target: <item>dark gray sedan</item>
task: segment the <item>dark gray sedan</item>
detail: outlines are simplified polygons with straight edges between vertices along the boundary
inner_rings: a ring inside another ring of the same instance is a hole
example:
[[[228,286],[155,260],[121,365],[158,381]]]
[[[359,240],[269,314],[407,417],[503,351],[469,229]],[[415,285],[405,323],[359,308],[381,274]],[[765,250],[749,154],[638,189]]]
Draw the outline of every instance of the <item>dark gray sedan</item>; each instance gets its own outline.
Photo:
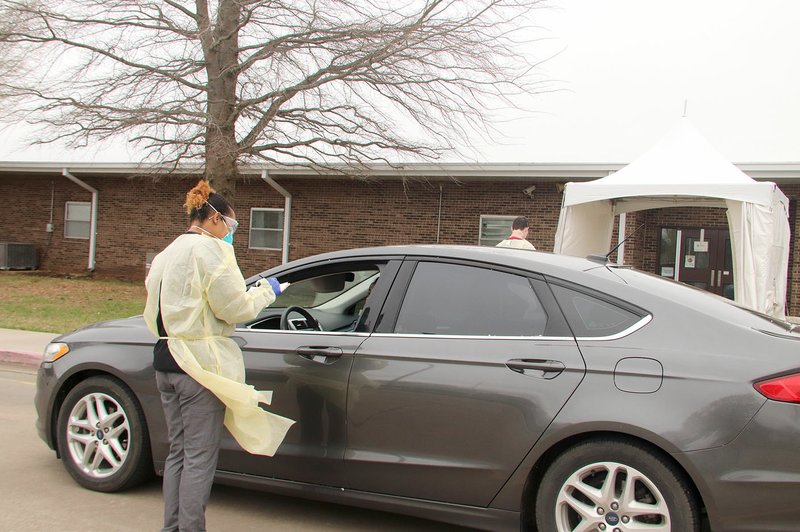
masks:
[[[708,523],[713,530],[798,530],[800,516],[800,332],[790,324],[737,307],[729,301],[665,279],[605,263],[523,250],[470,247],[410,246],[344,251],[306,258],[263,273],[293,285],[253,321],[238,325],[235,337],[244,354],[249,384],[275,393],[271,412],[297,420],[274,458],[248,455],[229,437],[222,442],[217,482],[408,514],[491,530],[534,529],[549,531],[637,530],[693,531]],[[36,401],[39,433],[79,484],[102,492],[125,489],[162,470],[169,445],[151,363],[154,340],[138,317],[98,324],[59,337],[49,347],[39,371]]]

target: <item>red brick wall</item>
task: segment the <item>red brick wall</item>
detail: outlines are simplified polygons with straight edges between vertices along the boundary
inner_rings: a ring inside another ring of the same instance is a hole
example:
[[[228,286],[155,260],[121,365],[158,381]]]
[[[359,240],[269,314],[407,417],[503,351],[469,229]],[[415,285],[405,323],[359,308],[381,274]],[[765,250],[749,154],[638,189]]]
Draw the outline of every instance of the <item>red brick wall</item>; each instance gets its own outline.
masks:
[[[537,182],[532,199],[521,192],[530,182],[485,182],[365,181],[343,178],[278,179],[293,196],[289,258],[296,259],[321,252],[364,246],[438,242],[444,244],[478,244],[480,215],[527,215],[531,224],[530,239],[539,250],[552,251],[561,202],[561,190],[556,182]],[[189,226],[182,206],[186,192],[198,177],[162,178],[158,183],[149,178],[127,178],[115,176],[80,177],[99,192],[99,208],[96,271],[97,275],[143,279],[147,253],[159,251]],[[87,273],[89,240],[64,239],[64,209],[66,201],[90,201],[91,194],[57,173],[50,176],[0,176],[0,196],[7,199],[0,218],[5,231],[2,241],[35,243],[41,269],[61,273]],[[644,224],[625,244],[625,263],[649,271],[655,271],[661,227],[728,227],[724,209],[669,208],[627,214],[626,234],[630,235]],[[248,250],[250,208],[284,208],[284,198],[260,179],[253,178],[237,183],[235,208],[241,227],[235,238],[236,255],[245,277],[281,263],[281,250]],[[800,220],[792,213],[792,261],[790,267],[791,315],[800,315],[800,237]],[[790,198],[800,197],[800,184],[781,187]],[[44,231],[50,217],[51,195],[53,199],[53,234]]]
[[[183,195],[195,180],[172,180],[155,183],[150,179],[130,179],[118,177],[80,177],[83,182],[98,190],[99,208],[97,220],[96,273],[105,276],[139,279],[144,277],[147,251],[159,251],[186,227],[186,217],[182,211]],[[25,176],[0,178],[0,194],[5,198],[14,198],[9,203],[9,208],[0,210],[0,219],[7,228],[3,240],[35,243],[40,269],[61,273],[88,274],[89,240],[69,239],[64,236],[65,202],[70,201],[91,202],[91,193],[60,175],[45,178]],[[46,233],[46,226],[50,219],[52,197],[53,233]]]
[[[554,182],[538,184],[532,200],[521,192],[527,183],[500,183],[408,182],[394,181],[368,182],[345,179],[295,180],[280,181],[293,196],[290,247],[290,260],[318,253],[353,247],[417,243],[432,244],[438,242],[444,244],[478,244],[480,215],[527,215],[531,225],[530,238],[538,249],[552,250],[561,199]],[[249,211],[251,207],[283,207],[283,198],[258,180],[237,185],[236,210],[243,227],[249,227]],[[267,261],[277,265],[281,257],[280,253],[246,249],[246,235],[242,235],[242,243],[236,242],[237,257],[243,270],[250,274],[263,270]],[[441,220],[438,214],[441,190]]]
[[[35,243],[37,250],[37,261],[41,268],[48,269],[54,264],[64,271],[78,271],[87,269],[89,240],[68,239],[64,237],[65,202],[70,201],[90,201],[91,194],[59,175],[45,178],[37,176],[4,177],[0,178],[0,196],[5,199],[4,206],[0,211],[0,219],[4,227],[4,234],[0,238],[4,241],[26,243]],[[45,230],[51,218],[51,205],[54,230],[51,234]]]

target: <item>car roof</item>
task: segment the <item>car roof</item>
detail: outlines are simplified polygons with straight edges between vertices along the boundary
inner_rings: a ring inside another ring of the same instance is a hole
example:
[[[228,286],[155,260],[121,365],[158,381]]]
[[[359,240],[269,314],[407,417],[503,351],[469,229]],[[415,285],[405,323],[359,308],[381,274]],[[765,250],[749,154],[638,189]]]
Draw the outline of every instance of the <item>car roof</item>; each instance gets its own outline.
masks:
[[[537,270],[547,266],[559,269],[563,269],[583,271],[605,266],[583,258],[555,254],[548,252],[509,248],[503,248],[473,245],[462,245],[421,244],[417,245],[398,245],[358,248],[335,251],[307,257],[291,263],[298,264],[347,258],[372,257],[412,256],[475,260],[485,262],[501,264],[527,269],[535,265]]]
[[[263,276],[277,275],[288,267],[292,269],[332,261],[362,258],[366,260],[415,257],[424,258],[438,258],[473,261],[558,277],[568,281],[581,282],[586,280],[585,272],[593,271],[600,272],[608,272],[617,265],[600,263],[582,258],[556,254],[548,252],[509,248],[502,248],[472,245],[397,245],[348,249],[324,253],[295,260],[248,279],[248,284]],[[612,275],[613,279],[605,279],[619,284],[619,279]]]

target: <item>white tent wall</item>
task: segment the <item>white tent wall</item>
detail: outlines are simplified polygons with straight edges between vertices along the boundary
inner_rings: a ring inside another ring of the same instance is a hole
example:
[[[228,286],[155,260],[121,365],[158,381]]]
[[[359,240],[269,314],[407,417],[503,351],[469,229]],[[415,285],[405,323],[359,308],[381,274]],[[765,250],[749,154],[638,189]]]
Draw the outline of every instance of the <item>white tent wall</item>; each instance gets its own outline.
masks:
[[[731,200],[701,201],[695,202],[667,200],[656,198],[638,198],[634,201],[620,203],[618,212],[612,200],[599,201],[562,208],[555,238],[554,252],[574,256],[586,256],[591,254],[606,253],[610,250],[614,225],[614,217],[622,212],[633,212],[650,209],[681,206],[726,207],[731,238],[735,295],[736,302],[764,313],[781,318],[785,316],[786,291],[788,275],[789,241],[788,200],[778,188],[774,187],[775,196],[773,204],[765,205]]]
[[[742,172],[713,149],[686,119],[682,117],[671,131],[643,156],[617,172],[591,182],[566,184],[555,238],[554,253],[581,256],[609,252],[613,230],[614,216],[623,212],[682,206],[721,207],[727,208],[732,247],[735,298],[738,303],[776,317],[785,317],[786,292],[790,235],[787,198],[774,183],[757,182]]]
[[[599,201],[568,207],[562,207],[556,231],[554,251],[556,253],[578,256],[607,252],[612,237],[614,217],[613,207],[611,201]],[[581,227],[581,232],[569,230],[574,227]],[[566,197],[568,187],[573,183],[567,183],[564,192]]]
[[[775,186],[772,203],[766,205],[728,200],[727,214],[731,237],[735,298],[738,303],[776,317],[784,317],[787,291],[789,248],[788,198]]]

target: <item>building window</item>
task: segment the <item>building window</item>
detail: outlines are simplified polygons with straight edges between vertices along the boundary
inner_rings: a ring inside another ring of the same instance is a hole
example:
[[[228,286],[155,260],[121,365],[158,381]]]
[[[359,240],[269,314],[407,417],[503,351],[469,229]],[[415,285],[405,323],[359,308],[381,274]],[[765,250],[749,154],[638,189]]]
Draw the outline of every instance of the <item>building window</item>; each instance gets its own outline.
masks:
[[[91,226],[91,202],[66,202],[65,211],[65,229],[64,234],[65,238],[84,239],[89,239]]]
[[[284,215],[284,209],[252,208],[250,219],[249,246],[252,249],[281,249],[283,241]]]
[[[515,216],[503,216],[481,215],[480,218],[479,241],[479,245],[486,246],[494,246],[509,236],[511,232],[511,227]]]

